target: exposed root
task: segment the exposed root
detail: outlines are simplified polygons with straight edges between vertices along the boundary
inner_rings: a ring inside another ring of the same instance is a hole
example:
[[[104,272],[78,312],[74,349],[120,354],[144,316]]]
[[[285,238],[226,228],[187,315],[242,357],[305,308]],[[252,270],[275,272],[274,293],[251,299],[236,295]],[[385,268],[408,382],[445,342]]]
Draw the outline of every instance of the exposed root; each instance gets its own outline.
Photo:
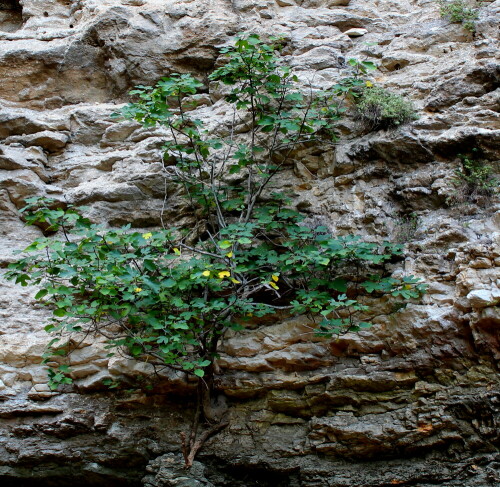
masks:
[[[218,424],[211,427],[203,432],[198,438],[191,433],[190,438],[188,443],[187,436],[185,432],[180,433],[182,448],[182,450],[186,468],[190,468],[192,465],[195,457],[198,452],[204,444],[211,436],[215,434],[229,425],[229,422],[222,422]]]

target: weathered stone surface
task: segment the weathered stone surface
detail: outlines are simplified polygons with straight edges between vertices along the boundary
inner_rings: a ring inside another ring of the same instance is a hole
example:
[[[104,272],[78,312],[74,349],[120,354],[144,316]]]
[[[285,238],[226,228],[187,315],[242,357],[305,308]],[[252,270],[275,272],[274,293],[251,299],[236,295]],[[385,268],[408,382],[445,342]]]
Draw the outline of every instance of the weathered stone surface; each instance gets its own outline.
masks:
[[[218,48],[240,30],[283,36],[285,61],[294,66],[300,79],[314,88],[327,88],[345,75],[346,60],[353,57],[375,61],[380,67],[372,81],[414,100],[421,119],[400,129],[367,133],[355,120],[345,119],[338,124],[341,139],[335,148],[319,146],[297,152],[295,164],[279,178],[312,223],[326,224],[333,232],[396,240],[406,244],[405,271],[425,279],[430,290],[422,301],[396,313],[382,302],[374,328],[329,342],[315,338],[305,317],[277,319],[225,338],[216,386],[229,405],[230,425],[207,443],[189,477],[178,467],[179,433],[189,428],[194,385],[180,372],[163,372],[157,388],[147,394],[134,389],[149,367],[125,358],[111,358],[88,337],[73,356],[75,385],[54,393],[48,389],[40,360],[47,338],[42,328],[51,312],[36,305],[33,290],[2,281],[0,305],[0,482],[8,487],[36,477],[36,485],[142,485],[150,485],[358,487],[397,485],[485,487],[499,485],[500,336],[500,203],[496,195],[485,205],[448,206],[460,153],[477,146],[493,167],[500,158],[498,46],[499,1],[482,6],[475,36],[440,17],[435,1],[303,0],[181,0],[0,0],[0,269],[16,258],[11,250],[24,248],[41,230],[24,226],[19,213],[25,198],[39,194],[89,206],[89,217],[96,222],[150,229],[160,224],[160,216],[173,223],[191,223],[176,187],[165,187],[161,158],[162,130],[146,130],[131,122],[114,122],[110,116],[135,84],[149,84],[174,71],[192,71],[202,80],[218,61]],[[228,134],[232,118],[220,88],[211,85],[199,96],[195,114],[215,133]],[[121,380],[124,386],[117,394],[106,390],[104,379]],[[349,32],[365,32],[362,39],[351,38]],[[244,120],[236,132],[244,138]]]
[[[68,144],[69,138],[66,134],[58,133],[47,131],[43,131],[38,133],[27,136],[23,140],[24,143],[29,146],[37,146],[42,148],[49,152],[56,152],[62,149]]]
[[[193,466],[187,471],[183,466],[183,459],[181,455],[168,454],[159,457],[149,464],[147,468],[148,475],[142,480],[145,487],[214,487],[214,485],[206,479],[204,473],[206,468],[199,462],[194,462]]]
[[[497,288],[489,290],[485,289],[481,290],[473,290],[467,295],[467,299],[469,299],[471,306],[475,308],[482,308],[490,306],[494,306],[500,302],[500,290]]]

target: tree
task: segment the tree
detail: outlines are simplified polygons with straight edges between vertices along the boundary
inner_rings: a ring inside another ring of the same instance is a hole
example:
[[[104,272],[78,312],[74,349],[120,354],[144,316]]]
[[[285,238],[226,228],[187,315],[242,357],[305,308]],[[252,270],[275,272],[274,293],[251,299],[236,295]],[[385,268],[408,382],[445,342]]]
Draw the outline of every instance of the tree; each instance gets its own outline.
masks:
[[[210,415],[214,375],[219,345],[227,330],[241,330],[249,320],[278,312],[308,315],[311,319],[311,333],[329,337],[369,327],[369,302],[386,294],[405,300],[418,297],[425,289],[412,275],[399,279],[390,277],[385,264],[403,253],[401,246],[386,242],[379,244],[365,242],[354,236],[334,237],[326,227],[311,228],[302,223],[304,218],[273,185],[279,171],[293,160],[293,151],[321,140],[334,145],[336,138],[334,127],[342,112],[339,96],[345,97],[345,90],[336,87],[328,91],[304,90],[290,68],[281,64],[278,43],[266,44],[257,35],[239,36],[233,45],[222,50],[228,61],[209,76],[211,81],[228,86],[226,101],[234,107],[234,122],[227,136],[213,138],[187,108],[202,83],[188,74],[173,74],[153,87],[140,86],[131,92],[138,100],[122,109],[120,116],[139,121],[146,127],[163,126],[168,132],[162,163],[168,180],[178,183],[196,221],[194,228],[167,228],[142,234],[129,228],[109,229],[90,223],[76,207],[38,198],[29,199],[23,210],[27,223],[41,225],[48,234],[56,232],[64,238],[39,238],[24,250],[29,255],[12,264],[8,276],[23,285],[37,285],[41,287],[35,298],[54,308],[54,316],[46,330],[57,335],[49,344],[46,360],[53,360],[55,355],[69,356],[68,334],[103,334],[111,354],[123,350],[136,359],[160,367],[168,367],[198,377],[197,406],[189,438],[183,437],[183,449],[187,467],[207,437],[227,424]],[[71,382],[71,369],[67,363],[49,369],[51,387]],[[234,128],[242,120],[249,129],[244,135],[236,135]],[[198,430],[204,422],[208,426],[199,435]]]

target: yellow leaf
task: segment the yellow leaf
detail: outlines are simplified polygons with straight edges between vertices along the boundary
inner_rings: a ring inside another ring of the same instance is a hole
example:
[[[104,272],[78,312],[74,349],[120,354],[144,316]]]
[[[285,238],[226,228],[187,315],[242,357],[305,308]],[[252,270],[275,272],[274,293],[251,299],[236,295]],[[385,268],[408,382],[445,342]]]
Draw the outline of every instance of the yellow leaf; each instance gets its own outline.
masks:
[[[141,236],[146,240],[152,237],[154,235],[151,233],[146,233]]]
[[[225,255],[229,258],[232,258],[234,254],[232,253],[234,252],[230,252]]]
[[[236,279],[232,278],[231,277],[231,282],[235,284],[240,284],[241,282]]]
[[[211,272],[207,270],[208,271],[204,271],[202,274],[203,276],[208,277],[210,276]]]
[[[268,284],[272,285],[270,286],[276,290],[280,289],[279,288],[275,283],[276,282],[272,282],[272,281]]]
[[[408,284],[404,286],[405,291],[406,290],[410,290],[412,287],[412,286]]]
[[[223,279],[225,277],[230,277],[230,272],[228,271],[222,271],[218,273],[218,277],[221,279]]]
[[[278,282],[279,278],[279,276],[277,275],[273,275],[271,276],[273,281],[276,282]]]
[[[142,288],[136,287],[134,290],[134,292],[138,293],[142,291]]]
[[[179,249],[177,248],[173,248],[173,252],[177,255],[181,255],[181,253]]]
[[[369,81],[365,81],[367,82],[365,83],[367,87],[373,87],[373,83]]]

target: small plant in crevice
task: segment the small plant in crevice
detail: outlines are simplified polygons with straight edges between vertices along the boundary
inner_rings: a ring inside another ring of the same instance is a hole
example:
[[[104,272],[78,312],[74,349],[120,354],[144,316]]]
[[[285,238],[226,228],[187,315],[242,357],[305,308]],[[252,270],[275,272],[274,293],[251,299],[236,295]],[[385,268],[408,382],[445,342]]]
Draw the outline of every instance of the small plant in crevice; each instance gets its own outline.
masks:
[[[360,91],[359,95],[355,99],[355,106],[358,118],[361,120],[372,130],[397,127],[419,119],[412,102],[404,98],[381,87],[365,85]]]
[[[335,124],[340,117],[337,88],[325,91],[304,90],[292,69],[282,63],[278,46],[254,34],[239,36],[232,45],[222,49],[226,62],[210,75],[210,80],[227,86],[226,101],[232,110],[233,127],[226,136],[214,136],[188,107],[202,83],[189,74],[174,74],[152,86],[138,86],[132,93],[138,100],[121,109],[121,116],[140,122],[145,127],[163,127],[167,134],[160,163],[166,182],[177,184],[195,223],[190,229],[169,227],[144,233],[129,228],[111,229],[93,224],[72,204],[63,209],[50,199],[30,198],[22,211],[28,224],[40,225],[45,231],[57,234],[37,239],[23,251],[28,255],[11,264],[8,277],[23,285],[40,286],[35,298],[53,309],[53,318],[45,329],[56,336],[49,344],[46,362],[59,364],[62,356],[72,357],[71,335],[105,337],[110,354],[121,353],[160,369],[172,369],[196,380],[197,402],[189,435],[182,435],[182,445],[186,466],[190,466],[205,440],[228,424],[225,418],[214,414],[214,395],[220,344],[228,330],[239,331],[254,320],[279,313],[308,316],[311,336],[334,337],[370,327],[372,305],[380,300],[407,301],[420,297],[426,289],[415,276],[392,277],[392,266],[402,255],[402,245],[386,242],[367,242],[356,236],[334,236],[324,227],[308,228],[303,217],[279,189],[279,173],[291,161],[295,149],[319,141],[336,144]],[[71,368],[66,364],[51,369],[51,387],[71,382]],[[242,135],[233,128],[243,120],[249,129]]]
[[[418,115],[411,101],[378,86],[368,79],[369,73],[378,69],[376,63],[369,61],[352,58],[347,61],[350,74],[340,80],[332,87],[332,91],[339,97],[341,101],[338,106],[338,113],[347,111],[346,105],[353,107],[355,115],[371,130],[386,128],[394,128],[417,119]]]
[[[367,80],[366,78],[369,73],[378,69],[376,64],[374,62],[365,60],[359,60],[355,58],[350,58],[347,62],[347,67],[349,71],[349,75],[341,79],[332,87],[332,91],[339,97],[341,101],[340,105],[345,112],[345,105],[348,101],[351,103],[360,96],[363,87],[369,86],[373,86],[372,82]]]
[[[466,0],[439,0],[438,3],[439,4],[441,17],[446,19],[453,23],[460,23],[467,30],[475,33],[476,27],[475,21],[479,18],[479,9],[483,2]]]
[[[411,214],[401,216],[397,221],[396,234],[394,240],[399,243],[403,244],[409,242],[414,238],[416,233],[418,229],[419,221],[418,215],[414,212],[410,213]]]
[[[449,205],[457,204],[472,203],[478,204],[487,202],[499,190],[500,180],[494,176],[494,168],[483,159],[479,150],[475,148],[468,154],[458,154],[460,165],[456,170],[452,183],[454,187],[452,194],[448,197],[447,201]]]

